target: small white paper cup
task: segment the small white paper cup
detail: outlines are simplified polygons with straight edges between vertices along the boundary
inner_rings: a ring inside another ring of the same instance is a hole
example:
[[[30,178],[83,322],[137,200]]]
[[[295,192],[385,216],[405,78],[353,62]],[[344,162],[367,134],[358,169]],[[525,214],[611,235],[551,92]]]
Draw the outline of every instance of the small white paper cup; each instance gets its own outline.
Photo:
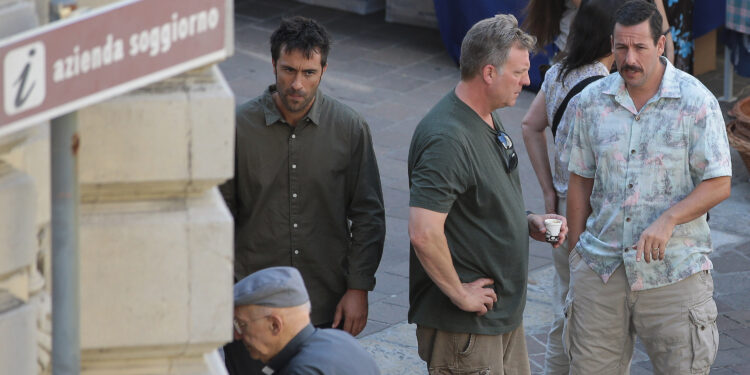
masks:
[[[546,234],[547,236],[551,236],[555,237],[559,235],[562,223],[562,221],[558,219],[546,219],[544,222],[547,231]]]

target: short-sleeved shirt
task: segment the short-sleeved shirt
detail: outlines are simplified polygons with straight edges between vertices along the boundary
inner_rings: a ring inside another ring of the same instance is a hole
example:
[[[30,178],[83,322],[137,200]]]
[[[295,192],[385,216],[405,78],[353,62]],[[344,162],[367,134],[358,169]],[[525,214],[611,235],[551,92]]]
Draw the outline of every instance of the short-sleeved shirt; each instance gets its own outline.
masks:
[[[605,76],[609,75],[609,69],[599,61],[572,70],[563,77],[562,72],[562,63],[555,63],[546,73],[541,89],[544,94],[548,124],[551,128],[557,110],[572,88],[586,78],[599,75]],[[571,125],[562,118],[557,129],[555,139],[555,162],[553,174],[553,184],[558,196],[562,198],[566,197],[569,177],[568,164],[569,155],[568,138],[571,131]],[[568,108],[572,107],[578,96],[577,94],[568,102]]]
[[[675,68],[663,57],[666,68],[658,92],[637,112],[620,75],[613,74],[590,85],[581,93],[574,109],[566,112],[575,127],[571,140],[570,171],[585,178],[594,179],[590,202],[592,210],[576,248],[589,266],[606,282],[619,265],[624,264],[631,290],[645,290],[675,283],[699,271],[711,269],[712,264],[707,255],[712,251],[709,228],[704,215],[692,221],[676,226],[666,248],[664,261],[647,262],[635,260],[636,252],[633,248],[643,231],[668,209],[686,197],[702,180],[731,175],[731,159],[722,115],[716,98],[694,77]]]
[[[410,298],[409,321],[445,331],[494,335],[512,331],[520,324],[525,303],[528,257],[528,228],[519,178],[517,169],[508,172],[500,153],[505,151],[496,139],[497,133],[451,91],[426,116],[417,127],[413,136],[409,153],[408,166],[410,181],[410,206],[447,214],[444,231],[455,269],[462,283],[472,282],[480,278],[493,278],[498,301],[488,313],[482,316],[459,310],[429,277],[411,247],[410,270]],[[494,129],[503,129],[502,124],[493,113]]]
[[[379,174],[369,128],[364,119],[352,109],[319,91],[309,111],[295,127],[285,122],[273,100],[275,86],[271,86],[260,96],[238,107],[236,111],[235,176],[219,188],[235,220],[235,279],[240,280],[252,272],[272,266],[291,266],[297,268],[303,276],[312,304],[311,318],[314,324],[326,324],[333,320],[336,306],[347,289],[372,290],[375,284],[375,274],[382,255],[385,235],[385,215]]]
[[[349,375],[353,374],[370,375],[379,375],[380,371],[376,363],[369,353],[348,333],[334,329],[318,329],[309,324],[293,338],[283,349],[268,362],[267,367],[273,370],[273,375]]]

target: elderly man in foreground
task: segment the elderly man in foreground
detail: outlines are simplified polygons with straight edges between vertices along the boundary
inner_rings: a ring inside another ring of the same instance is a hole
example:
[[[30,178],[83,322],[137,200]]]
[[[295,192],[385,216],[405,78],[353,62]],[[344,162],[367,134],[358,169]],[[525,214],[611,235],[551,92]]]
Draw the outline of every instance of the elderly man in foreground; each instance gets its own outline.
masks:
[[[266,366],[262,372],[269,374],[380,374],[377,365],[371,357],[349,333],[335,329],[320,329],[313,327],[310,321],[310,301],[301,274],[293,267],[273,267],[258,271],[244,278],[234,286],[234,317],[235,339],[243,341],[252,358],[261,360]]]

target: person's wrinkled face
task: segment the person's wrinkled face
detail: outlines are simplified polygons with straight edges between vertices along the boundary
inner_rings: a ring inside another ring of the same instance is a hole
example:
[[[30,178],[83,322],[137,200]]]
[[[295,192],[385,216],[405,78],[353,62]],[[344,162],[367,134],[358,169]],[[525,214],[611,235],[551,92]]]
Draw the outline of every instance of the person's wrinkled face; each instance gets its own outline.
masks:
[[[507,60],[499,72],[499,76],[495,83],[495,91],[498,95],[497,102],[495,106],[497,108],[507,107],[515,105],[516,101],[524,86],[530,85],[530,81],[528,72],[530,66],[529,51],[523,48],[520,48],[514,45],[510,50]]]
[[[654,77],[654,73],[658,71],[660,62],[659,57],[663,53],[665,40],[663,36],[655,44],[652,37],[648,19],[640,24],[629,26],[624,26],[620,24],[616,24],[612,38],[612,50],[619,73],[624,80],[627,86],[635,88],[640,87],[649,82]]]
[[[304,112],[308,110],[316,96],[317,90],[326,67],[321,65],[321,55],[316,51],[311,54],[310,58],[306,58],[303,52],[298,50],[288,51],[282,47],[278,60],[273,62],[274,69],[276,77],[276,87],[281,102],[285,110],[292,113]]]
[[[262,309],[252,305],[235,307],[234,318],[234,339],[241,340],[249,352],[252,358],[267,362],[272,357],[271,348],[274,341],[271,325],[268,319],[269,315],[264,315]]]

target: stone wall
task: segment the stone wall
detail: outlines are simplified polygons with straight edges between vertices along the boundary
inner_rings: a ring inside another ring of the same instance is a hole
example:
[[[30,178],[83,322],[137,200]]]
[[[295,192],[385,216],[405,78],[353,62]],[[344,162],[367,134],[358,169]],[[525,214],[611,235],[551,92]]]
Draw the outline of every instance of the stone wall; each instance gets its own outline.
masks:
[[[234,97],[217,66],[207,66],[158,83],[79,111],[79,179],[81,196],[80,219],[81,372],[87,374],[209,374],[204,356],[231,339],[233,243],[232,220],[216,188],[233,173]],[[45,123],[0,138],[0,374],[50,374],[51,338],[50,149],[49,125]],[[46,23],[47,0],[0,0],[0,38]],[[78,1],[79,7],[92,7],[113,1]],[[226,16],[231,28],[232,13]]]

